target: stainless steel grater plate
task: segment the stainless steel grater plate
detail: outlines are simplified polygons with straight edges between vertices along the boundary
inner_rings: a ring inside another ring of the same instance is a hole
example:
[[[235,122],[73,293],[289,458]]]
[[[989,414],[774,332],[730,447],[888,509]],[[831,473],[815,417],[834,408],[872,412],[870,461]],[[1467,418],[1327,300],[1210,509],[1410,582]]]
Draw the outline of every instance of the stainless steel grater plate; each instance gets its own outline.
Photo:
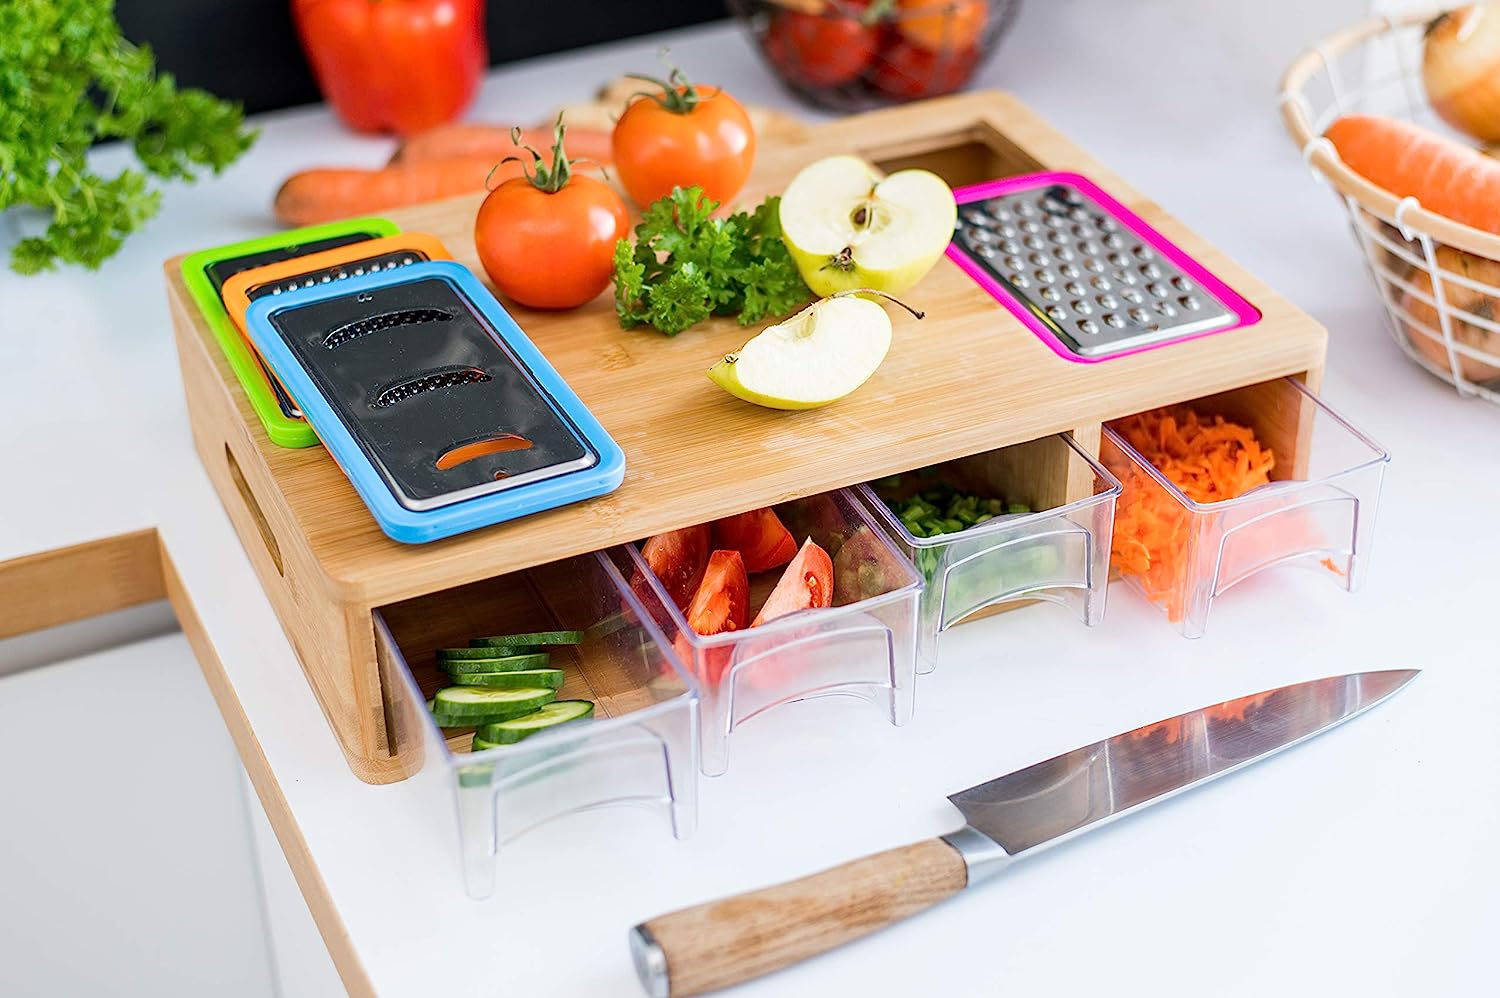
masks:
[[[1078,355],[1095,358],[1235,325],[1240,316],[1084,192],[1069,183],[1054,183],[967,203],[960,207],[954,243]]]

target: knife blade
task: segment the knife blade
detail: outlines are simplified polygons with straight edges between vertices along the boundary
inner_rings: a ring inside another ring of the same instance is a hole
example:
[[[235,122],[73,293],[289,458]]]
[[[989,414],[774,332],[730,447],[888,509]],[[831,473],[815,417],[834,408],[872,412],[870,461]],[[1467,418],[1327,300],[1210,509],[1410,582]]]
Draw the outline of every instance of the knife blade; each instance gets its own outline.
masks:
[[[685,998],[745,981],[839,946],[916,913],[1005,869],[1011,862],[1261,760],[1341,724],[1393,695],[1418,675],[1420,670],[1388,670],[1337,676],[1290,685],[1195,710],[1096,742],[949,796],[967,823],[953,833],[870,856],[791,882],[677,911],[634,926],[629,938],[637,973],[650,998]]]

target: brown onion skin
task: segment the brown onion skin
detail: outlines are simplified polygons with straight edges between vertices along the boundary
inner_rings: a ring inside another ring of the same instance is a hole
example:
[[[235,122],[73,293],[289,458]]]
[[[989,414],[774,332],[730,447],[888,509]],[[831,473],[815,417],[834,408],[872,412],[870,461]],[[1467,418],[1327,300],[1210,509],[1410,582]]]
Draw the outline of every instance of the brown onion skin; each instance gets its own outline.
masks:
[[[1436,17],[1426,28],[1422,73],[1427,94],[1434,111],[1449,125],[1484,143],[1500,142],[1500,6],[1480,4],[1459,8]]]
[[[1433,297],[1433,276],[1424,268],[1412,268],[1405,278],[1417,292],[1401,291],[1400,303],[1409,318],[1403,321],[1411,347],[1441,370],[1450,370],[1448,352],[1442,340],[1441,321],[1436,309],[1420,296]],[[1437,249],[1436,264],[1442,274],[1452,273],[1480,284],[1500,287],[1500,263],[1446,246]],[[1442,281],[1445,302],[1457,313],[1465,313],[1492,320],[1500,320],[1500,302],[1495,294],[1487,294],[1451,281],[1444,277]],[[1464,321],[1455,313],[1449,326],[1455,341],[1500,360],[1500,335],[1477,324]],[[1484,383],[1500,377],[1500,368],[1474,357],[1458,354],[1461,377],[1472,383]]]

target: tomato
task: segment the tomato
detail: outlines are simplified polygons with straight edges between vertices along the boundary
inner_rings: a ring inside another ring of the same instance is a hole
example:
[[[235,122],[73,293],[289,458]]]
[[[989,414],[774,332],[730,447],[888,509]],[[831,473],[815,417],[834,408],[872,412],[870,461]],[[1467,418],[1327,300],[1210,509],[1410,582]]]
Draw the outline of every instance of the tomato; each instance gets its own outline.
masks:
[[[832,602],[833,570],[832,560],[824,549],[808,539],[788,566],[751,625],[753,627],[800,610],[830,607]]]
[[[651,571],[661,583],[668,595],[679,609],[686,610],[703,579],[710,553],[710,527],[706,524],[670,531],[650,537],[643,546],[642,555]]]
[[[933,52],[958,51],[973,48],[979,41],[988,20],[988,8],[986,0],[897,0],[897,8],[893,20],[902,36],[913,44]]]
[[[713,522],[713,542],[715,547],[738,551],[743,557],[747,571],[752,573],[764,571],[785,564],[791,560],[798,551],[793,537],[771,508],[765,507],[721,519]]]
[[[703,579],[686,612],[690,628],[699,635],[709,635],[745,629],[748,623],[749,582],[744,562],[738,551],[716,550],[710,555]]]
[[[879,37],[876,30],[860,19],[869,6],[868,0],[850,0],[838,7],[814,14],[780,7],[770,22],[764,42],[764,49],[769,59],[787,79],[794,83],[820,87],[838,86],[855,80],[873,58],[878,48]]]
[[[934,51],[911,44],[898,35],[876,62],[869,79],[877,89],[897,99],[915,99],[949,93],[961,87],[968,79],[978,61],[978,50],[973,48],[954,51]]]
[[[613,272],[613,254],[616,241],[630,232],[626,206],[612,187],[595,177],[575,175],[563,147],[564,127],[559,120],[550,167],[537,151],[526,148],[534,162],[524,176],[507,180],[494,189],[481,205],[475,220],[475,243],[480,261],[496,288],[524,306],[542,309],[574,308],[597,297],[610,283]]]
[[[322,92],[344,123],[358,131],[410,134],[451,121],[471,102],[488,61],[483,0],[293,0],[292,11],[301,42]]]
[[[616,173],[632,199],[644,208],[677,187],[701,186],[706,196],[721,203],[729,202],[743,187],[753,163],[755,143],[753,127],[743,106],[718,88],[694,86],[675,68],[666,82],[656,81],[662,93],[639,96],[627,106],[611,134]]]

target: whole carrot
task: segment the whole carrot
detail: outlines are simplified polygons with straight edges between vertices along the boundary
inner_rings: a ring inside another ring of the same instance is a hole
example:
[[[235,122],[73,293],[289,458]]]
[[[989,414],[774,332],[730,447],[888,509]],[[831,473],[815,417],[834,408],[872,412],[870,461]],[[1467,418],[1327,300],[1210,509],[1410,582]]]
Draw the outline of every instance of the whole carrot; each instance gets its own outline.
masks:
[[[1415,197],[1424,208],[1453,220],[1492,233],[1500,234],[1500,163],[1475,150],[1409,122],[1377,116],[1347,115],[1335,120],[1325,133],[1346,165],[1360,175],[1398,197]]]
[[[407,137],[398,147],[390,165],[406,165],[433,160],[489,154],[495,162],[517,151],[508,126],[464,122],[439,126]],[[568,133],[568,150],[577,158],[608,165],[612,155],[611,134],[607,131],[586,128],[570,127]],[[547,150],[553,140],[553,126],[522,129],[521,143]]]
[[[274,202],[275,217],[290,225],[303,226],[358,215],[377,213],[393,208],[470,193],[479,196],[485,192],[487,177],[492,185],[522,174],[519,162],[498,164],[499,156],[477,155],[390,166],[378,169],[328,168],[307,170],[291,176],[277,192]]]

